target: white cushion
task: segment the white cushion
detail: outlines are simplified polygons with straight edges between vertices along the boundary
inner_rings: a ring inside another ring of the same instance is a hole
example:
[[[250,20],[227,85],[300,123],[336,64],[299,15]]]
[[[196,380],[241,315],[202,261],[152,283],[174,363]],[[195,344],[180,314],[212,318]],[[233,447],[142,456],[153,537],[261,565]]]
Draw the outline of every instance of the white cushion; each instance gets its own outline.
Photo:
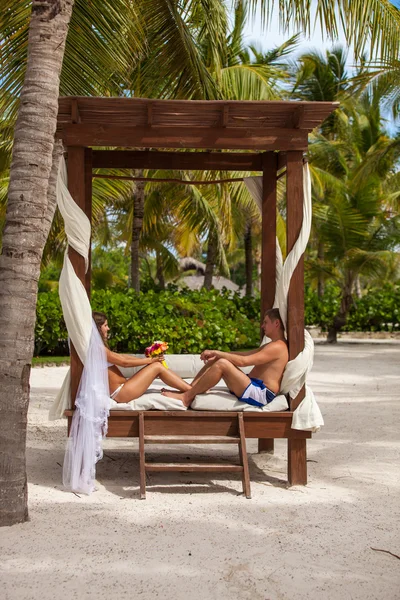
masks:
[[[201,394],[196,397],[191,406],[192,410],[207,411],[233,411],[237,412],[246,411],[267,412],[286,411],[288,407],[285,395],[279,395],[271,402],[262,408],[252,406],[240,401],[232,394],[228,390],[225,385],[218,385],[214,387],[212,392],[205,394]],[[110,400],[110,410],[186,410],[186,408],[180,400],[166,397],[162,395],[160,389],[166,385],[157,378],[148,390],[142,396],[137,399],[125,404]],[[191,382],[191,378],[187,380]]]

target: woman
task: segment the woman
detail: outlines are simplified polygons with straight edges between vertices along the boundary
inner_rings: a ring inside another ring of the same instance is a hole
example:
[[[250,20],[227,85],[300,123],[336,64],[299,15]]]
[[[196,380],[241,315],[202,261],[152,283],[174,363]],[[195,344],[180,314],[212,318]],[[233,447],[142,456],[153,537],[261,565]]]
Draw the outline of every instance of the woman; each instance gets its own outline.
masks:
[[[93,312],[92,315],[105,346],[108,365],[108,374],[110,393],[111,398],[119,403],[126,403],[139,397],[147,390],[155,378],[159,377],[164,383],[183,392],[189,389],[190,385],[173,372],[162,365],[164,359],[163,355],[152,358],[138,358],[114,352],[109,349],[107,340],[108,336],[109,328],[106,315],[100,312]],[[123,376],[118,367],[133,367],[142,366],[145,367],[128,379]]]

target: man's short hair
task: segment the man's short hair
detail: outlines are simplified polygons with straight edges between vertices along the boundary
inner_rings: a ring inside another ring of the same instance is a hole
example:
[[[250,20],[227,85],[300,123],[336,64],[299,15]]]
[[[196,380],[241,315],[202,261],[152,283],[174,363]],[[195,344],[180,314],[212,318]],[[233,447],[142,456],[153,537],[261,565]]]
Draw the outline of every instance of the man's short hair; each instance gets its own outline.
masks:
[[[266,311],[264,316],[268,316],[271,321],[275,321],[278,320],[280,325],[280,327],[284,332],[284,325],[280,315],[279,309],[275,308]]]

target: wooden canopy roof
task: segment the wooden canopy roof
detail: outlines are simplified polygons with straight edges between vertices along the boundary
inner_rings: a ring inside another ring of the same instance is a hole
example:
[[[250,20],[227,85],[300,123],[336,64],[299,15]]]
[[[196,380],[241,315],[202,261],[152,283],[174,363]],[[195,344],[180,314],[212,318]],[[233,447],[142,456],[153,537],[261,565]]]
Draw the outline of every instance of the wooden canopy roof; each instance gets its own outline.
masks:
[[[173,148],[251,150],[307,150],[308,133],[323,122],[337,107],[339,103],[331,102],[260,101],[216,101],[160,100],[136,98],[72,97],[60,97],[57,128],[57,134],[67,146],[109,146],[151,148]]]

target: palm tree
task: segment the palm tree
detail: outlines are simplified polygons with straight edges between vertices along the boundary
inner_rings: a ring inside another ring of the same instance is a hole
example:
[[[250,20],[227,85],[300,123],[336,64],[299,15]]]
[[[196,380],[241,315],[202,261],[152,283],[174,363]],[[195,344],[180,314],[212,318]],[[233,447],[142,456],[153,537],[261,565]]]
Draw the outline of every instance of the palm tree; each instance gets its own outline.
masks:
[[[399,194],[393,190],[398,181],[397,163],[399,155],[399,145],[385,135],[382,129],[378,97],[365,93],[357,103],[357,111],[347,121],[347,125],[333,141],[316,132],[310,147],[310,162],[314,176],[314,184],[324,201],[316,204],[314,217],[325,247],[325,256],[316,260],[309,259],[307,264],[308,274],[311,279],[321,273],[335,282],[341,290],[340,308],[329,329],[328,341],[335,342],[339,330],[344,326],[353,303],[353,296],[359,276],[370,278],[384,275],[392,261],[394,251],[400,240],[400,230],[396,212],[389,209],[396,205],[397,211]]]
[[[69,21],[71,17],[73,1],[62,0],[56,4],[33,1],[29,32],[28,56],[19,112],[16,121],[6,220],[3,236],[0,260],[0,323],[2,331],[0,362],[0,375],[1,395],[0,444],[3,457],[1,461],[0,482],[2,489],[0,511],[0,525],[7,525],[27,520],[27,487],[25,461],[26,416],[29,393],[30,364],[33,352],[33,331],[41,256],[54,209],[53,200],[48,197],[50,177],[52,173],[53,147],[59,156],[58,148],[54,143],[58,106],[58,88]],[[48,66],[45,70],[37,67],[44,63]]]
[[[347,54],[339,45],[323,54],[316,51],[312,51],[302,54],[294,66],[292,73],[294,81],[291,97],[301,100],[312,101],[341,101],[340,107],[325,120],[319,130],[328,140],[334,140],[339,133],[343,120],[347,120],[345,109],[349,110],[349,102],[347,92],[349,85],[349,78],[346,71]],[[318,261],[323,261],[325,251],[323,238],[314,220],[309,248],[310,253],[316,252]],[[323,270],[318,275],[317,293],[319,298],[323,298],[325,287]],[[323,195],[318,195],[319,186],[313,185],[314,206],[319,205],[325,201]],[[313,177],[313,169],[311,164],[311,173]]]

